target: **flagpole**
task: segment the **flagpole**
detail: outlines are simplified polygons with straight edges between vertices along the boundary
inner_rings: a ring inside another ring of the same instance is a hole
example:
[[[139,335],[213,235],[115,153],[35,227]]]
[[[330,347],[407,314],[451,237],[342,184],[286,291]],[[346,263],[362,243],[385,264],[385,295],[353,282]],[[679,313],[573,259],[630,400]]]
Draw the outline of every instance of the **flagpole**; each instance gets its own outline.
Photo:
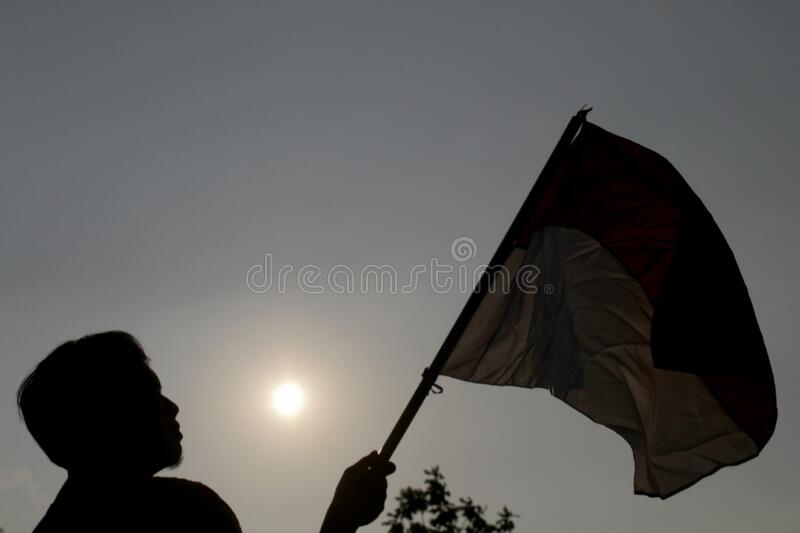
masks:
[[[491,268],[504,262],[514,246],[516,237],[529,219],[529,215],[543,192],[546,184],[557,168],[564,154],[579,130],[591,108],[583,108],[572,117],[547,161],[534,185],[492,258],[487,269],[483,273],[466,303],[429,367],[423,372],[422,379],[413,394],[380,451],[380,456],[388,462],[420,408],[428,393],[434,385],[449,356],[479,305],[489,285]]]

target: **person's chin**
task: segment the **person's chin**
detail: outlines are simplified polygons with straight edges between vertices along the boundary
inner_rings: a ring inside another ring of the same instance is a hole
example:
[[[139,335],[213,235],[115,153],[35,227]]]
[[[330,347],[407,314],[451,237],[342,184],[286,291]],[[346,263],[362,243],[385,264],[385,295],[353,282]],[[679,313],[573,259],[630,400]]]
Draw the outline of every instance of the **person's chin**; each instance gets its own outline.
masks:
[[[177,443],[174,448],[173,452],[170,457],[170,463],[167,468],[171,469],[175,469],[182,463],[183,459],[183,452],[181,444]]]
[[[175,469],[183,462],[183,452],[181,442],[173,442],[165,449],[161,455],[163,459],[160,461],[162,469]]]
[[[166,467],[167,469],[172,470],[177,469],[181,464],[183,460],[183,456],[181,454],[179,457],[168,466]]]

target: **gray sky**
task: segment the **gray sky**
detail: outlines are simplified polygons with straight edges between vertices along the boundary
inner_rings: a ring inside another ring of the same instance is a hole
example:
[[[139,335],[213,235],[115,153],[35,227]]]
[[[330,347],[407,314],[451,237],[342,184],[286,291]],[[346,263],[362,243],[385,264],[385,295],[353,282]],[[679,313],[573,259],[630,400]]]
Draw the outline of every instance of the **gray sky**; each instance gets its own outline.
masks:
[[[410,294],[305,294],[295,285],[257,295],[246,287],[245,273],[269,252],[278,266],[392,264],[402,276],[434,258],[453,265],[449,247],[455,238],[470,237],[478,246],[470,267],[487,261],[571,115],[585,102],[595,106],[589,120],[664,154],[678,168],[714,215],[738,258],[770,352],[780,402],[777,431],[759,459],[720,472],[665,502],[632,495],[633,462],[625,441],[541,391],[496,388],[441,379],[445,394],[429,399],[398,451],[390,492],[422,481],[422,468],[440,464],[455,494],[516,511],[519,532],[789,532],[798,520],[798,359],[791,340],[798,315],[796,134],[798,125],[798,6],[792,2],[488,2],[431,0],[424,2],[3,2],[0,6],[0,462],[0,525],[10,533],[31,531],[65,476],[45,459],[17,418],[13,393],[36,361],[65,339],[112,328],[129,330],[142,340],[168,393],[180,406],[186,459],[176,474],[208,483],[232,505],[246,531],[315,532],[342,469],[364,452],[380,446],[467,297],[455,290],[441,295],[425,285]],[[282,421],[263,406],[269,389],[289,376],[305,385],[309,406],[299,418]]]

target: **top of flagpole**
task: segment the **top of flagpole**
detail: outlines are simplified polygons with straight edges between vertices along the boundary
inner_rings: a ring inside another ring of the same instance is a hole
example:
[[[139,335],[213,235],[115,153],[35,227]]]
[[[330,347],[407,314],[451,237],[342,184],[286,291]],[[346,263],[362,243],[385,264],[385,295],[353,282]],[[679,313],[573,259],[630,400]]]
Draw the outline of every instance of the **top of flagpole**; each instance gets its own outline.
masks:
[[[579,119],[582,124],[586,122],[588,113],[592,111],[593,107],[589,106],[586,104],[582,107],[576,113],[575,118]]]

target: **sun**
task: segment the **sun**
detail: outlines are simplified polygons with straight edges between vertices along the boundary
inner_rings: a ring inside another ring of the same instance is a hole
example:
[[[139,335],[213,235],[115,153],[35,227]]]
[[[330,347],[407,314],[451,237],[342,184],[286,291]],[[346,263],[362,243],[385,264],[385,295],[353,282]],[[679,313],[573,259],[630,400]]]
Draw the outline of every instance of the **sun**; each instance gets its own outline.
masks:
[[[303,408],[305,401],[304,393],[302,387],[296,383],[289,382],[280,385],[273,390],[272,395],[272,407],[280,416],[288,418],[297,416]]]

